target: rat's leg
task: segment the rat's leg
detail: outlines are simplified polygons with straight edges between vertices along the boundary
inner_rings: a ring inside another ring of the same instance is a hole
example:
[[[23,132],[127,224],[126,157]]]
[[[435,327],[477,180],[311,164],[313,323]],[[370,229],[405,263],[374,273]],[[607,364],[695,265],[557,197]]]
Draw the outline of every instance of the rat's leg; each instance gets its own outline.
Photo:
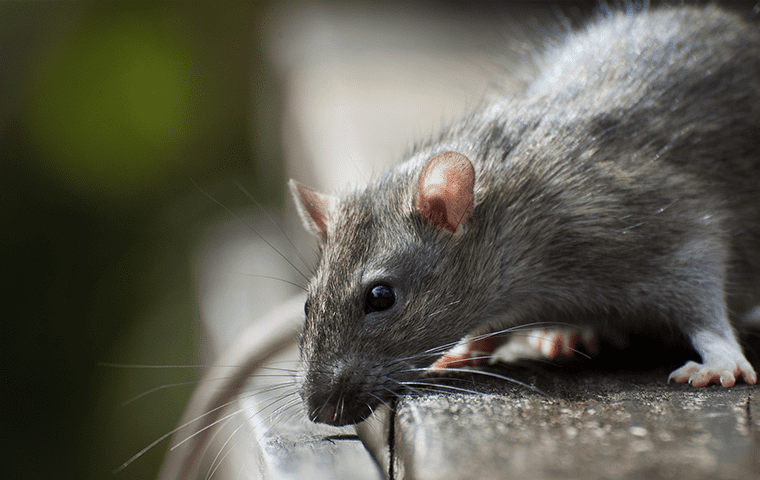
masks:
[[[684,284],[691,290],[681,290],[680,294],[683,298],[682,309],[680,313],[680,329],[687,336],[696,352],[700,355],[702,363],[690,361],[670,374],[668,379],[681,383],[687,382],[696,387],[701,387],[713,383],[718,383],[727,389],[735,385],[737,379],[743,378],[745,383],[753,385],[757,382],[757,376],[752,366],[746,359],[729,320],[726,302],[726,274],[727,256],[720,244],[713,239],[697,237],[685,245],[679,254],[681,265],[680,270],[693,279]],[[697,265],[699,270],[694,270]]]
[[[703,363],[689,362],[669,375],[668,381],[673,380],[680,383],[687,382],[696,387],[701,387],[713,383],[720,383],[725,389],[734,386],[737,379],[742,377],[747,384],[754,385],[757,381],[757,375],[752,366],[746,359],[726,318],[724,316],[716,329],[694,327],[691,332],[686,332],[694,348],[700,356]]]

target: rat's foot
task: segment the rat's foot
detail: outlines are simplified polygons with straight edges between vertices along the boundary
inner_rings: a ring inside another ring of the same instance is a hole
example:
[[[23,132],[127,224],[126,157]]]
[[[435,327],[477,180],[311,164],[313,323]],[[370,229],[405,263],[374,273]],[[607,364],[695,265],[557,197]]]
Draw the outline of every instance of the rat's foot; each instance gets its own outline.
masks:
[[[591,328],[563,327],[562,328],[544,329],[538,329],[528,333],[528,343],[541,357],[552,359],[562,356],[570,357],[574,355],[579,345],[584,345],[590,352],[595,353],[597,350],[597,340],[595,332]]]
[[[591,353],[597,353],[597,336],[591,328],[563,327],[559,328],[530,330],[523,332],[514,332],[506,339],[500,335],[475,335],[462,341],[455,347],[433,364],[432,369],[437,371],[447,368],[459,368],[469,366],[477,366],[487,362],[492,364],[498,362],[511,362],[520,359],[554,359],[560,356],[570,357],[576,352],[579,345],[583,345]]]
[[[434,363],[431,368],[435,371],[439,371],[448,368],[460,368],[468,366],[477,366],[482,364],[489,360],[494,350],[505,341],[503,336],[499,335],[490,335],[486,331],[484,334],[472,336],[476,339],[465,338],[452,349]]]
[[[702,359],[703,363],[689,362],[669,375],[668,381],[673,380],[680,383],[689,383],[696,387],[702,387],[712,383],[718,383],[727,389],[734,386],[738,378],[743,378],[746,384],[754,385],[757,381],[757,375],[752,366],[745,358],[732,330],[725,321],[726,325],[725,331],[717,331],[705,329],[695,331],[688,335],[693,346]]]
[[[751,365],[747,360],[742,358],[742,361],[737,362],[730,360],[720,363],[702,364],[691,361],[687,362],[684,366],[672,372],[668,378],[668,382],[673,380],[679,383],[688,383],[695,387],[702,387],[712,383],[720,384],[725,388],[729,388],[734,386],[738,378],[743,378],[745,383],[753,385],[757,382],[757,375]]]
[[[563,327],[548,329],[536,329],[518,332],[514,332],[507,342],[502,345],[496,350],[491,358],[491,364],[498,361],[511,362],[520,359],[555,359],[562,356],[571,357],[576,353],[579,346],[583,346],[588,353],[595,354],[598,350],[598,338],[596,333],[593,329],[586,327]]]

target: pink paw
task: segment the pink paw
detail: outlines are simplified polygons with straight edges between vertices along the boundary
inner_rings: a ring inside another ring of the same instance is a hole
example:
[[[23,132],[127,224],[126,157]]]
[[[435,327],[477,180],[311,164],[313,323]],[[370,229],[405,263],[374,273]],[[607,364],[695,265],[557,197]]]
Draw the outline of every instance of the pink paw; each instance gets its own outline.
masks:
[[[481,335],[474,335],[475,340],[465,339],[435,362],[431,368],[435,371],[451,368],[474,367],[487,362],[494,363],[498,361],[510,362],[519,359],[554,359],[560,356],[573,357],[577,347],[581,345],[585,346],[589,353],[596,353],[598,349],[597,337],[594,331],[588,328],[567,327],[563,328],[541,329],[530,330],[506,338],[501,335],[488,335],[488,331]]]
[[[470,366],[478,366],[488,361],[492,353],[504,342],[504,337],[497,335],[491,335],[461,344],[447,353],[433,364],[431,368],[435,371],[439,371],[448,368],[460,368]]]
[[[580,344],[585,345],[588,350],[592,353],[596,352],[598,347],[596,336],[593,330],[584,328],[560,328],[558,329],[543,329],[537,330],[531,333],[529,343],[542,357],[553,359],[559,357],[560,355],[570,357],[575,353],[576,347]]]
[[[684,366],[677,369],[670,374],[668,378],[668,382],[673,380],[679,383],[689,383],[695,387],[702,387],[712,383],[720,384],[725,388],[729,388],[734,386],[738,378],[743,378],[745,383],[753,386],[757,381],[757,375],[751,365],[744,359],[737,362],[729,360],[719,363],[702,364],[691,361],[687,362]]]

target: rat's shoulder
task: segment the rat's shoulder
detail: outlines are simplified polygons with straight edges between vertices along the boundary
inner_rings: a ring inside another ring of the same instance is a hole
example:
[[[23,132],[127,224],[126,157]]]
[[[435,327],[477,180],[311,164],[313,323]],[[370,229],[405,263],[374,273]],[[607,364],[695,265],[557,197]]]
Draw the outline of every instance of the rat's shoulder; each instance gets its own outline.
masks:
[[[683,75],[691,71],[704,71],[716,66],[746,62],[758,63],[760,48],[760,31],[757,24],[750,20],[749,11],[744,15],[711,4],[706,6],[692,6],[670,7],[666,6],[619,9],[603,8],[582,28],[553,39],[542,60],[541,74],[532,90],[555,89],[558,84],[565,84],[576,76],[586,82],[598,77],[599,82],[624,80],[635,75],[641,80],[672,75]]]

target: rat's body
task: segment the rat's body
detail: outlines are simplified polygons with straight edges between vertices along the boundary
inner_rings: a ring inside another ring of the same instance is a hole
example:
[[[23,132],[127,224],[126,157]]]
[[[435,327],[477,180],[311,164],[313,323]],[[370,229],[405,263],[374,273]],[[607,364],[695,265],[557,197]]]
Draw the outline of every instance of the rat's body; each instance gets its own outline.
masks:
[[[704,363],[689,363],[670,377],[699,386],[716,381],[731,387],[738,378],[753,384],[757,376],[743,355],[730,323],[760,302],[760,35],[757,28],[713,7],[654,10],[635,14],[611,13],[548,54],[530,87],[516,95],[497,97],[416,150],[406,160],[367,186],[331,198],[292,183],[306,225],[321,238],[321,257],[309,291],[302,345],[302,393],[312,420],[341,426],[364,419],[377,404],[404,390],[402,383],[419,378],[436,359],[425,352],[475,333],[537,322],[559,322],[605,329],[622,334],[663,325],[686,335]]]

